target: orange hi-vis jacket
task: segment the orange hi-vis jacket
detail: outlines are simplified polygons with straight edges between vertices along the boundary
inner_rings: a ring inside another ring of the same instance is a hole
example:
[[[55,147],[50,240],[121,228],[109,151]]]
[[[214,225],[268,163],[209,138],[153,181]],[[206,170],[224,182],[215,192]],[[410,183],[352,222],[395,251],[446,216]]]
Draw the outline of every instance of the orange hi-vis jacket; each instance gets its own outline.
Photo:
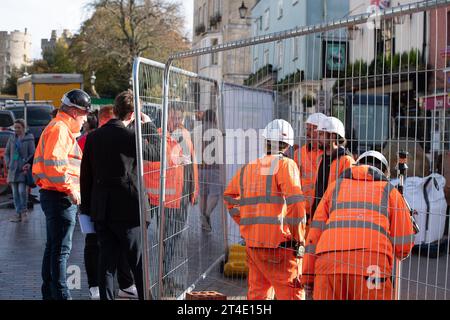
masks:
[[[166,208],[179,209],[181,205],[183,186],[184,173],[183,168],[183,164],[180,162],[183,158],[183,151],[181,146],[168,132],[166,146],[167,168],[166,173],[165,206]],[[160,178],[160,174],[161,162],[154,162],[144,161],[144,181],[150,204],[154,206],[159,206]],[[161,135],[161,128],[157,130]]]
[[[303,273],[302,280],[303,284],[313,282],[313,274],[320,274],[315,269],[321,256],[331,256],[346,257],[347,261],[337,261],[329,259],[328,266],[345,265],[337,271],[331,267],[325,273],[342,273],[367,275],[367,268],[378,261],[383,264],[386,259],[391,267],[394,257],[402,259],[408,256],[414,244],[414,232],[407,204],[399,192],[378,169],[365,165],[353,167],[345,171],[336,182],[329,186],[315,213],[306,242],[306,253],[303,260]]]
[[[340,146],[335,152],[332,158],[333,159],[329,171],[327,184],[324,189],[324,193],[331,184],[346,170],[352,167],[355,163],[354,158],[346,153],[346,149]],[[318,177],[321,173],[321,169],[323,160],[327,155],[323,154],[319,159],[318,169],[316,177],[316,182],[314,192],[314,196],[312,204],[311,213],[307,212],[309,214],[308,225],[309,226],[315,213],[317,207],[323,195],[318,194],[318,189],[317,191],[319,181],[324,181],[323,177]]]
[[[188,148],[188,150],[183,150],[183,151],[186,156],[186,152],[191,159],[193,168],[193,180],[195,181],[190,181],[190,183],[193,183],[194,187],[193,193],[190,196],[190,200],[192,204],[194,204],[198,198],[199,194],[199,178],[198,167],[194,146],[192,142],[191,135],[189,131],[186,128],[182,127],[181,129],[183,137],[183,143],[185,143]]]
[[[313,151],[310,144],[305,144],[301,149],[296,151],[294,156],[294,160],[299,168],[300,172],[302,190],[305,197],[306,203],[306,212],[311,215],[311,209],[314,202],[315,188],[317,173],[320,164],[323,151],[319,149]]]
[[[54,118],[44,130],[39,141],[35,154],[32,172],[37,185],[43,189],[48,190],[62,192],[68,194],[79,194],[80,190],[80,169],[82,156],[82,152],[76,140],[76,135],[80,133],[80,128],[76,121],[64,112],[58,112],[57,116]]]
[[[224,201],[232,218],[240,227],[240,232],[249,248],[278,248],[282,242],[295,241],[304,244],[306,219],[305,210],[305,202],[301,188],[299,173],[297,166],[294,161],[281,155],[268,155],[242,167],[232,179],[224,193]]]

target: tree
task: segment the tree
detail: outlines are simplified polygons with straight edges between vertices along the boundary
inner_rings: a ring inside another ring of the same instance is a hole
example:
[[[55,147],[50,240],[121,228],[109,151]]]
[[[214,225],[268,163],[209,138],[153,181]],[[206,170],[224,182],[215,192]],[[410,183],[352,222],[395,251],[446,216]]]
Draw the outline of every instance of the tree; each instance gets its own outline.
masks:
[[[47,62],[48,68],[47,72],[56,73],[75,73],[76,69],[75,64],[72,58],[70,57],[69,48],[65,40],[61,38],[57,42],[55,48],[47,50],[43,52],[43,60]]]
[[[13,67],[9,78],[7,78],[5,86],[0,90],[4,94],[17,96],[17,81],[21,76],[21,72],[18,68],[14,67]]]
[[[133,61],[135,57],[140,56],[164,62],[172,52],[188,49],[188,45],[181,33],[183,22],[180,12],[180,4],[170,2],[166,0],[96,0],[91,3],[94,10],[92,17],[84,22],[80,30],[80,34],[75,37],[69,50],[79,70],[84,73],[87,86],[92,71],[96,71],[97,80],[96,85],[97,91],[102,95],[114,96],[119,92],[128,88],[132,70]]]

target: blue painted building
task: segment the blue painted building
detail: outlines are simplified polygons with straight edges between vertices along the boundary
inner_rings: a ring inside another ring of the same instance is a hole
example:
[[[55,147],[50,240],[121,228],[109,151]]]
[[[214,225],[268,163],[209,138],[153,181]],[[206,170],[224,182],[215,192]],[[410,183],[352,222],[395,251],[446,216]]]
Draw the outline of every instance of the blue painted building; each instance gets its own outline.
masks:
[[[253,22],[253,36],[260,36],[304,26],[312,25],[343,18],[349,14],[349,0],[258,0],[252,9],[251,15]],[[298,70],[302,70],[306,80],[320,80],[322,72],[322,52],[323,38],[316,34],[257,46],[253,50],[253,73],[268,64],[273,64],[274,70],[278,70],[277,81],[282,79]],[[345,30],[338,30],[331,34],[327,33],[326,37],[345,42],[347,36]]]

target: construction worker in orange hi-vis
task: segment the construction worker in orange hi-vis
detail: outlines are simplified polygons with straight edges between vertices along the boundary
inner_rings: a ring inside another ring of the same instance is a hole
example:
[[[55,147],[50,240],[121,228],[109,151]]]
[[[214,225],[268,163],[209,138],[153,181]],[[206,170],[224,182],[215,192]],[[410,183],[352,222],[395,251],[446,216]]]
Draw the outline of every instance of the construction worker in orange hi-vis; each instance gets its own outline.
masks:
[[[328,117],[321,120],[318,126],[317,131],[319,142],[323,150],[323,154],[319,160],[319,166],[318,166],[314,192],[314,200],[311,207],[311,214],[308,218],[308,225],[310,225],[318,205],[328,186],[338,178],[344,171],[352,166],[355,162],[352,156],[345,147],[347,142],[345,138],[345,129],[343,123],[338,119],[334,117]]]
[[[275,120],[268,124],[263,133],[268,153],[263,157],[243,166],[232,179],[224,194],[224,201],[233,219],[240,227],[240,233],[246,244],[249,271],[248,282],[248,300],[255,300],[273,299],[275,294],[277,300],[304,300],[304,292],[298,280],[301,270],[301,258],[304,252],[305,229],[306,223],[305,202],[301,188],[298,166],[284,154],[294,143],[294,133],[290,124],[283,120]]]
[[[316,113],[309,116],[306,122],[306,143],[294,153],[294,160],[299,168],[300,173],[302,190],[306,201],[306,212],[307,216],[311,216],[311,209],[314,203],[315,187],[317,173],[322,157],[323,152],[322,147],[319,143],[317,129],[321,120],[322,121],[328,117],[321,113]]]
[[[391,280],[394,258],[403,259],[409,255],[414,244],[414,232],[408,205],[400,193],[389,181],[385,174],[389,171],[389,164],[383,155],[376,151],[367,151],[357,161],[357,165],[347,170],[334,182],[328,188],[318,206],[307,239],[306,253],[304,257],[302,281],[308,293],[313,290],[313,300],[388,300],[393,299],[394,294]]]

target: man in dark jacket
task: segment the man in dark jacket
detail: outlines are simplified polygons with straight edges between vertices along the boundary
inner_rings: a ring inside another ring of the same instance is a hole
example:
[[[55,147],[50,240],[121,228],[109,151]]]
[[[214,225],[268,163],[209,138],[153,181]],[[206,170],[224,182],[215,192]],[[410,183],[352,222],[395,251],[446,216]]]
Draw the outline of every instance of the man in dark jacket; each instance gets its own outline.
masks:
[[[114,110],[116,118],[111,120],[105,125],[88,136],[85,147],[81,168],[81,191],[82,197],[81,211],[90,216],[94,222],[100,245],[100,268],[99,287],[101,300],[114,300],[114,278],[119,254],[121,250],[127,250],[129,264],[133,274],[140,299],[143,299],[143,281],[140,218],[137,176],[137,164],[136,141],[135,133],[126,127],[133,121],[134,111],[133,95],[131,91],[127,91],[118,95],[115,101]],[[145,131],[153,133],[143,143],[144,158],[159,162],[160,142],[155,128],[151,123],[146,125]]]

